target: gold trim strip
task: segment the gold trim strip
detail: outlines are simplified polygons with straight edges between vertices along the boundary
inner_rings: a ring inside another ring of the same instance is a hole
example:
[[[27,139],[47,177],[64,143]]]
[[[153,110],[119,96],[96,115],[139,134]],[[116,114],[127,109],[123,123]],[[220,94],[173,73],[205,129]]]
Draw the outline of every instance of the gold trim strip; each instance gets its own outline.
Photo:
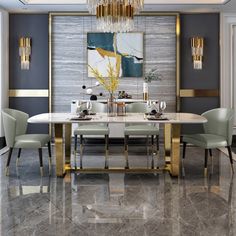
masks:
[[[40,90],[38,89],[20,89],[16,90],[9,90],[9,97],[49,97],[49,90],[47,89]]]
[[[180,89],[180,97],[218,97],[219,95],[219,90],[215,89]]]

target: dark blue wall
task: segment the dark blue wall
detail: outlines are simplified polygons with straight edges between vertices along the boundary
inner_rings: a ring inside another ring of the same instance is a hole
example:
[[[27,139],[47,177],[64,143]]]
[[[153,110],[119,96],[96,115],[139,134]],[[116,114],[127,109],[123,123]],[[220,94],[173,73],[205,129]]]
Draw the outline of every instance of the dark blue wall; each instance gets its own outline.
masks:
[[[9,58],[10,56],[9,65],[9,89],[49,89],[49,64],[48,33],[48,14],[10,14],[9,19]],[[10,97],[9,104],[10,108],[18,109],[27,112],[30,116],[49,111],[49,107],[48,98],[36,97]],[[20,70],[20,63],[19,50],[18,39],[23,36],[32,38],[32,52],[29,70]],[[48,133],[48,125],[30,125],[28,129],[28,133]]]
[[[199,14],[181,14],[181,64],[180,89],[213,89],[220,90],[220,58],[219,35],[219,13],[203,13]],[[181,98],[181,112],[189,112],[196,113],[200,114],[206,111],[220,106],[220,97],[192,97],[190,98]],[[190,38],[194,36],[200,36],[204,37],[204,45],[203,70],[193,70],[193,64],[191,54],[191,43]],[[186,125],[183,130],[184,133],[192,133],[197,132],[202,130],[202,126],[198,125]]]

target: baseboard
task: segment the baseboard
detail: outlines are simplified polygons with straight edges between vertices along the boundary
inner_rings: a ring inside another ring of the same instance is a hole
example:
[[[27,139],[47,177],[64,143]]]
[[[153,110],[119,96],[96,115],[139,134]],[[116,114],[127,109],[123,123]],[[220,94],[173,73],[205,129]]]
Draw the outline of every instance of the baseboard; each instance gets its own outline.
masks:
[[[4,148],[6,146],[6,142],[5,137],[0,137],[0,149]]]

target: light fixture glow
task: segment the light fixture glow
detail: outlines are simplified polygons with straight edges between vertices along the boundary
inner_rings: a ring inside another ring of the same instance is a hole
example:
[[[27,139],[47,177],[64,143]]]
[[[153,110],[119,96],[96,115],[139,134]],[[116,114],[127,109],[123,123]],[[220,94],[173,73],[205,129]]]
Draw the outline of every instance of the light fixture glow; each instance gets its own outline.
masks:
[[[202,68],[203,51],[204,43],[204,38],[202,37],[194,37],[192,38],[191,39],[191,46],[192,52],[193,64],[193,68],[196,69],[201,70]]]
[[[30,61],[31,49],[31,38],[27,37],[21,37],[19,40],[19,53],[21,64],[21,69],[24,70],[29,70]]]

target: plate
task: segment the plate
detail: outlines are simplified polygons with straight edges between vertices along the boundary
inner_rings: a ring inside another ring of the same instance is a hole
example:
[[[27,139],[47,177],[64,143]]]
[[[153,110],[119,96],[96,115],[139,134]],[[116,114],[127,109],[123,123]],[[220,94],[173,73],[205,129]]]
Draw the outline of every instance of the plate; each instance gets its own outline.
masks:
[[[168,120],[168,118],[166,117],[159,117],[151,116],[146,118],[149,120]]]
[[[76,121],[80,120],[87,121],[93,119],[90,117],[73,117],[69,119],[71,120],[74,121],[72,120]]]

